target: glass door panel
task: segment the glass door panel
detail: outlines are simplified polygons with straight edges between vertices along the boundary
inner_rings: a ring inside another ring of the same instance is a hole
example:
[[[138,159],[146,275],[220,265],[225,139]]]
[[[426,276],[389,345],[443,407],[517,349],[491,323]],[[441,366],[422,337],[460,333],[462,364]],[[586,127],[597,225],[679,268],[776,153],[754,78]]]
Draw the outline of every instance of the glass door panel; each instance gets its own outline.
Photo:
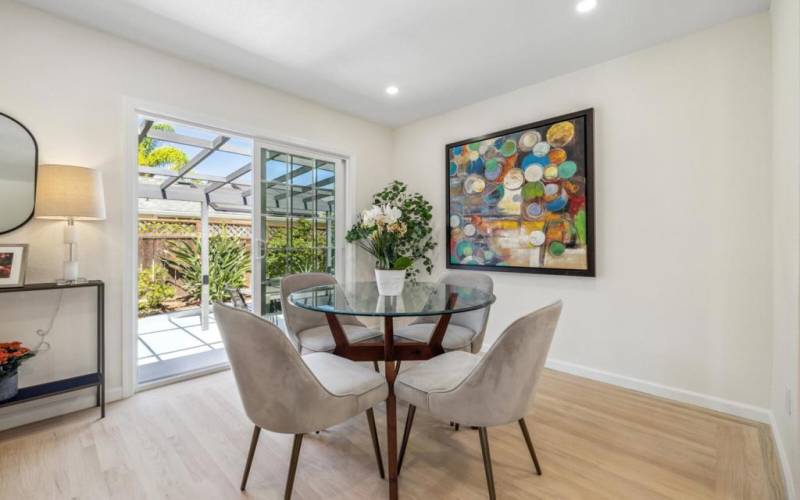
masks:
[[[337,175],[341,167],[341,161],[323,158],[312,153],[262,146],[259,151],[260,165],[258,226],[260,230],[261,256],[259,269],[260,285],[257,290],[261,295],[260,310],[262,315],[280,314],[279,290],[281,277],[290,274],[308,272],[324,272],[335,274],[337,258],[336,231]]]

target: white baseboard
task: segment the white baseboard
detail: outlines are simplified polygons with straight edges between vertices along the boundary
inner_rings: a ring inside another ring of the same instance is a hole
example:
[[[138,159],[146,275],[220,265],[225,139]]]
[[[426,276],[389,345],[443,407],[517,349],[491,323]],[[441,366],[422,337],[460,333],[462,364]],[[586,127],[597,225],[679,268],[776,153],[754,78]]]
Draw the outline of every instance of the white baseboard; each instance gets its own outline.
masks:
[[[781,464],[786,492],[787,500],[797,500],[797,495],[794,482],[793,473],[786,448],[784,444],[784,440],[776,421],[773,412],[770,412],[770,422],[779,460]]]
[[[0,431],[32,423],[81,410],[95,407],[95,388],[89,388],[79,391],[58,395],[45,399],[37,400],[3,409],[0,413]],[[106,403],[121,399],[122,393],[122,387],[113,387],[106,390]]]
[[[674,387],[667,386],[652,382],[568,362],[552,359],[548,359],[546,366],[554,370],[564,372],[594,380],[685,403],[768,424],[772,422],[771,412],[767,409],[744,403],[738,402]]]

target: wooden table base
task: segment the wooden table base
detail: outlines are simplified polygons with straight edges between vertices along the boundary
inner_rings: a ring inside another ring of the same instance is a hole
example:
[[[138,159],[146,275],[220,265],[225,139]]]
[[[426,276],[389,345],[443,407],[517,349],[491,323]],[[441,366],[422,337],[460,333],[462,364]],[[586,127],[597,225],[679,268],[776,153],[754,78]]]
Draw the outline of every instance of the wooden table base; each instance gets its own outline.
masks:
[[[398,500],[397,432],[396,397],[394,391],[394,383],[397,375],[396,362],[406,360],[426,360],[443,353],[442,343],[451,315],[446,313],[440,316],[428,343],[411,342],[394,345],[393,316],[384,316],[384,342],[364,342],[356,344],[349,343],[337,315],[333,313],[325,313],[330,328],[336,345],[334,354],[356,361],[384,361],[385,375],[389,390],[386,402],[387,428],[387,458],[389,489],[389,500]],[[448,309],[452,309],[457,297],[455,293],[448,298]]]

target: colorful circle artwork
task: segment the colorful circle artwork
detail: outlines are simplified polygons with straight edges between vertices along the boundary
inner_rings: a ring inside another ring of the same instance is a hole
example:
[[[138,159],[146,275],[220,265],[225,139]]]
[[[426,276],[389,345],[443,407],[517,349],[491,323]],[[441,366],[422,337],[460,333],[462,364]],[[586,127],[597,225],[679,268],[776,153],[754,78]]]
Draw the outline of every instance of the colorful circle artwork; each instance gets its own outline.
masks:
[[[455,156],[459,156],[461,155],[463,150],[462,146],[457,146],[452,148],[452,154]]]
[[[558,194],[560,190],[560,186],[557,184],[547,184],[544,188],[544,195],[548,197],[553,197],[557,195]]]
[[[561,196],[547,203],[546,208],[549,212],[559,212],[565,209],[568,202],[568,198],[564,196]]]
[[[567,159],[567,155],[566,151],[560,148],[555,148],[550,150],[548,154],[548,158],[551,163],[557,165],[561,164],[563,162]]]
[[[524,176],[522,170],[518,168],[515,168],[508,171],[504,178],[503,183],[506,189],[510,190],[514,190],[518,189],[522,186],[525,181]]]
[[[473,253],[473,246],[470,241],[462,240],[457,244],[456,249],[456,253],[459,258],[463,258],[471,256]]]
[[[537,143],[541,142],[542,138],[540,133],[536,131],[527,131],[521,135],[518,142],[520,151],[530,151]]]
[[[540,182],[527,182],[523,187],[521,193],[523,200],[528,201],[534,200],[543,196],[545,192],[545,186]]]
[[[558,178],[558,167],[552,164],[548,166],[548,167],[544,169],[544,178],[548,180],[554,180]]]
[[[559,256],[563,255],[566,249],[565,245],[561,242],[557,241],[553,241],[549,246],[549,253],[554,256]]]
[[[574,176],[577,171],[577,164],[572,161],[567,161],[558,166],[558,176],[563,179],[569,179]]]
[[[482,141],[479,145],[479,146],[478,150],[481,155],[486,155],[487,151],[488,151],[492,144],[492,141]]]
[[[505,192],[504,186],[501,184],[496,186],[494,190],[486,194],[484,199],[487,203],[491,205],[495,205],[500,202],[504,196]]]
[[[533,164],[525,169],[524,174],[525,180],[529,182],[536,182],[542,179],[544,174],[544,168],[538,164]]]
[[[463,232],[465,236],[470,237],[474,236],[475,235],[477,231],[476,227],[472,224],[466,224],[463,228]]]
[[[475,161],[479,159],[480,157],[480,155],[478,151],[474,151],[470,150],[469,152],[468,150],[468,159],[471,161]]]
[[[506,140],[502,145],[500,149],[500,153],[507,158],[516,154],[517,150],[516,142],[510,140]]]
[[[484,171],[484,162],[479,156],[474,160],[469,162],[467,166],[467,174],[478,174],[483,175]]]
[[[450,161],[449,166],[449,175],[452,176],[456,176],[458,172],[458,165],[454,161]]]
[[[546,239],[546,236],[544,232],[538,230],[532,232],[529,237],[531,244],[538,247],[545,243]]]
[[[531,218],[536,219],[543,215],[543,210],[542,206],[538,203],[530,203],[526,208],[526,215]]]
[[[550,144],[543,141],[538,143],[533,147],[532,151],[535,156],[543,157],[547,156],[551,148]]]
[[[464,189],[467,194],[477,194],[483,192],[486,184],[484,179],[481,176],[473,174],[473,175],[468,176],[464,182]]]
[[[460,216],[456,215],[452,215],[450,218],[450,227],[452,228],[456,228],[460,226],[461,224],[461,220]]]
[[[502,162],[496,158],[492,158],[487,161],[485,165],[485,172],[484,174],[487,180],[493,181],[498,178],[502,171]]]
[[[479,143],[475,142],[477,143],[472,143],[467,146],[467,148],[471,151],[479,151],[480,143]]]
[[[568,121],[560,122],[553,125],[549,128],[546,135],[548,143],[553,147],[562,147],[569,143],[574,138],[575,132],[575,127],[573,123]]]

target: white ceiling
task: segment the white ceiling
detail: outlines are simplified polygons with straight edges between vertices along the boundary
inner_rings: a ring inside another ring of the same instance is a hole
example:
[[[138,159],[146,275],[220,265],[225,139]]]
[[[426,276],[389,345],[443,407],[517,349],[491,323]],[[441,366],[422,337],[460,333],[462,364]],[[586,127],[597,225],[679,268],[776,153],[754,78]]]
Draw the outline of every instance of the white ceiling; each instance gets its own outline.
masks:
[[[598,0],[598,8],[589,14],[577,15],[573,0],[225,0],[17,0],[51,13],[323,104],[389,126],[401,125],[644,48],[733,18],[767,10],[770,0]],[[397,96],[388,96],[384,90],[391,83],[401,88]]]

